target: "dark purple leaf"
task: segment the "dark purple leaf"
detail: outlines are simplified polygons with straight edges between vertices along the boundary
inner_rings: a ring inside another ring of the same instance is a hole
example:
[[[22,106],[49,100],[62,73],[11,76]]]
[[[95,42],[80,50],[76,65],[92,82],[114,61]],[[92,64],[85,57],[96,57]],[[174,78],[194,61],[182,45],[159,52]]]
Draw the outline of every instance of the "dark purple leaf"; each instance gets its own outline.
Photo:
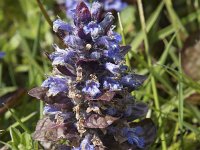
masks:
[[[133,121],[135,119],[140,118],[145,116],[148,111],[148,107],[147,104],[141,102],[137,102],[132,104],[127,105],[125,110],[124,113],[124,117],[128,117],[128,121]]]
[[[58,65],[56,66],[59,71],[63,74],[67,76],[76,76],[76,74],[75,70],[72,66],[68,65],[62,66],[64,65]]]
[[[106,33],[110,28],[114,21],[114,15],[113,17],[112,13],[108,12],[105,16],[102,22],[99,23],[99,24],[104,31]]]
[[[98,64],[100,63],[95,59],[79,59],[76,63],[77,66],[81,65],[79,66],[81,66],[85,64],[95,64],[93,63]]]
[[[131,48],[132,47],[128,45],[126,46],[121,46],[120,49],[120,53],[123,58],[128,52]]]
[[[48,91],[48,88],[42,87],[36,87],[32,89],[28,92],[29,95],[38,99],[43,100],[44,100],[46,96],[46,92]]]
[[[130,74],[122,77],[120,83],[125,87],[129,87],[127,88],[131,91],[136,89],[141,86],[146,79],[146,76],[134,74]]]
[[[145,143],[143,144],[145,144],[145,148],[149,147],[155,140],[157,132],[156,126],[155,125],[151,119],[145,119],[137,123],[131,123],[130,125],[132,128],[141,127],[143,131],[144,132],[140,132],[140,134],[137,134],[141,137],[143,137]]]
[[[74,18],[74,22],[76,26],[80,26],[83,22],[85,24],[91,21],[91,14],[89,9],[86,4],[82,1],[80,1],[77,5],[75,12]]]

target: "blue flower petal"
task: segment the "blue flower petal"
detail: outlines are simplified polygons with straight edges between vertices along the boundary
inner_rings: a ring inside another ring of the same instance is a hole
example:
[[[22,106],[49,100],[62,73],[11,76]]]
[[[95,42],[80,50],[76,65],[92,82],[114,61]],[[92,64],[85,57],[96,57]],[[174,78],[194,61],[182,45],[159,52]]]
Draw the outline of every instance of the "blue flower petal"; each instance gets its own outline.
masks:
[[[108,77],[104,79],[103,84],[103,88],[106,89],[110,90],[111,91],[118,91],[122,89],[123,88],[121,84],[120,86],[120,83],[116,80],[111,77]]]
[[[55,52],[53,52],[53,53],[49,55],[50,60],[51,58],[52,64],[53,65],[62,65],[62,66],[66,64],[71,64],[69,65],[75,66],[75,63],[78,57],[77,52],[73,51],[75,50],[69,49],[61,49],[55,44],[52,46],[55,48]]]
[[[80,145],[80,147],[74,148],[71,150],[95,150],[95,146],[91,144],[91,139],[89,135],[86,135],[86,136],[82,141]]]
[[[101,18],[101,16],[103,9],[102,4],[101,4],[98,2],[94,2],[92,3],[91,14],[93,19],[96,20],[97,20],[98,23]]]
[[[108,12],[105,16],[103,20],[103,22],[102,20],[99,24],[104,31],[105,33],[109,30],[112,25],[114,21],[114,17],[111,12]]]
[[[46,105],[45,107],[44,105],[43,114],[46,115],[54,115],[59,113],[60,111],[61,113],[60,109],[57,108],[53,105]]]
[[[127,75],[122,77],[120,82],[123,86],[127,87],[131,90],[133,90],[137,88],[142,85],[143,82],[145,81],[146,77],[141,75],[131,74]]]
[[[69,35],[64,38],[64,43],[68,46],[75,49],[79,49],[80,50],[84,48],[84,41],[78,37],[74,35]]]
[[[48,78],[43,82],[41,86],[44,87],[49,88],[48,92],[48,96],[54,96],[61,92],[66,92],[68,91],[67,80],[66,78],[56,77],[50,77]]]
[[[140,138],[136,136],[135,136],[131,135],[133,136],[130,135],[127,139],[129,143],[133,145],[134,144],[135,144],[140,148],[144,148],[145,144],[144,138],[140,137],[142,138]]]
[[[91,58],[94,59],[100,59],[101,57],[101,53],[94,51],[96,52],[92,52],[90,55]]]
[[[102,0],[104,4],[104,9],[107,11],[112,10],[121,11],[128,6],[127,5],[126,3],[125,3],[120,0],[108,0],[110,1],[106,0]]]
[[[141,148],[144,148],[145,144],[145,141],[143,137],[139,137],[143,132],[143,131],[142,127],[139,126],[134,128],[129,128],[127,127],[122,129],[123,136],[126,137],[128,142],[133,145],[134,143],[137,147]]]
[[[74,29],[71,25],[66,23],[60,19],[58,19],[54,21],[53,24],[53,29],[56,33],[59,29],[65,31],[68,33],[72,33],[74,30]]]
[[[73,17],[74,12],[71,10],[74,10],[76,8],[77,2],[78,1],[70,0],[65,0],[66,14],[66,16],[70,19],[74,18]]]
[[[113,29],[111,29],[110,31],[109,29],[108,36],[114,41],[116,42],[114,43],[120,43],[122,40],[122,36],[119,34],[113,31]]]
[[[89,95],[93,97],[95,97],[101,93],[101,91],[99,89],[100,85],[99,82],[91,80],[87,80],[89,81],[86,81],[86,85],[82,90],[84,93]]]
[[[116,65],[112,63],[108,62],[109,63],[105,63],[105,68],[113,74],[115,75],[119,75],[120,73],[120,65]]]
[[[91,37],[93,40],[94,41],[102,34],[103,34],[104,31],[103,30],[97,23],[92,21],[92,23],[91,21],[88,25],[84,26],[83,30],[86,35],[89,34],[91,35]]]
[[[118,65],[108,62],[109,63],[105,63],[105,68],[109,71],[114,75],[118,76],[119,75],[127,70],[127,66],[123,65]]]

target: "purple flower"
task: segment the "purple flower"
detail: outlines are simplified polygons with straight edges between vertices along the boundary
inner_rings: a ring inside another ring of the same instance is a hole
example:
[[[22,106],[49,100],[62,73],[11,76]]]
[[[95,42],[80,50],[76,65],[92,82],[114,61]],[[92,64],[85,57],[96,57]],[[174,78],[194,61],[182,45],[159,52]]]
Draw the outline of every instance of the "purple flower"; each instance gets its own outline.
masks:
[[[120,43],[122,40],[122,36],[121,35],[117,33],[112,30],[109,30],[108,32],[108,36],[112,37],[112,38],[116,43]]]
[[[66,14],[69,19],[72,19],[74,14],[74,11],[72,11],[76,8],[77,2],[76,0],[65,0]]]
[[[92,17],[92,18],[97,20],[97,24],[101,19],[102,17],[103,7],[100,3],[96,2],[92,3],[91,13]]]
[[[120,83],[115,79],[111,77],[108,77],[104,79],[103,84],[104,89],[107,89],[111,91],[117,91],[122,90],[123,86],[122,88],[122,84],[121,86]]]
[[[122,11],[123,9],[127,7],[127,3],[123,2],[121,1],[123,0],[98,0],[101,1],[104,5],[104,9],[107,11],[114,10],[118,11]]]
[[[105,110],[106,112],[106,114],[113,116],[117,114],[117,109],[111,107]]]
[[[0,52],[0,59],[4,57],[5,56],[5,52]]]
[[[56,51],[49,55],[50,58],[52,62],[52,65],[62,65],[69,64],[74,66],[75,62],[75,60],[76,60],[78,56],[77,57],[77,52],[73,51],[75,50],[69,49],[61,49],[55,44],[53,45]]]
[[[97,2],[94,2],[92,5],[91,11],[92,17],[100,18],[98,20],[102,19],[101,18],[101,16],[103,9],[107,12],[110,11],[114,10],[119,12],[120,11],[121,11],[127,7],[127,3],[123,2],[121,1],[123,0],[97,0]],[[68,18],[72,19],[75,14],[78,14],[74,12],[74,8],[75,9],[78,2],[78,0],[66,0],[65,2],[66,10],[66,14]],[[87,0],[83,0],[87,6],[90,6],[89,2],[91,1]]]
[[[85,47],[84,42],[82,39],[74,35],[69,35],[64,38],[64,43],[68,46],[72,48],[80,50],[84,48]]]
[[[80,147],[74,148],[71,150],[95,150],[95,146],[91,144],[91,139],[90,135],[86,135],[84,139],[82,141],[80,145]]]
[[[146,77],[144,76],[133,74],[128,74],[130,75],[123,76],[120,82],[124,87],[127,87],[131,90],[133,90],[137,88],[142,85],[143,82],[145,81]]]
[[[138,146],[140,148],[144,148],[145,144],[145,141],[143,137],[140,137],[140,136],[143,132],[143,131],[142,127],[138,127],[140,126],[133,128],[123,128],[122,130],[124,137],[126,137],[128,142],[133,145],[134,144]]]
[[[120,65],[116,65],[112,63],[109,62],[105,64],[105,68],[113,74],[118,76],[119,74],[120,76]]]
[[[56,33],[59,29],[60,30],[64,31],[68,33],[72,33],[74,30],[74,28],[70,25],[66,23],[60,19],[57,19],[57,20],[53,22],[53,29]]]
[[[89,95],[93,97],[95,97],[102,92],[99,90],[100,85],[99,82],[91,80],[87,80],[89,81],[86,81],[86,85],[82,90],[84,93]]]
[[[100,59],[102,55],[101,54],[100,52],[94,51],[96,52],[92,52],[90,55],[91,58],[94,59]]]
[[[41,86],[44,87],[49,88],[48,93],[49,97],[50,95],[54,96],[61,92],[67,92],[68,90],[67,83],[67,79],[62,77],[50,77],[48,78],[43,82]]]
[[[83,27],[83,30],[85,34],[90,34],[90,35],[94,42],[95,40],[96,39],[101,35],[103,34],[103,30],[100,25],[99,25],[95,22],[93,21],[91,22],[87,25]]]
[[[48,105],[44,106],[43,114],[46,115],[54,115],[62,112],[61,111],[61,110],[57,108],[53,105]]]

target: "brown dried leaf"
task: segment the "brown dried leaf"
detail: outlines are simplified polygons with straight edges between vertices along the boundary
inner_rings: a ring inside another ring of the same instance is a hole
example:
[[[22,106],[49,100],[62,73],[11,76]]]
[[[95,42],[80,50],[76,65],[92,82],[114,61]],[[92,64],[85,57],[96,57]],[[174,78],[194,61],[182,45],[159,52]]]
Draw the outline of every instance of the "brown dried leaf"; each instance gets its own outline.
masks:
[[[93,98],[89,96],[86,96],[86,100],[93,101],[99,100],[104,101],[111,101],[115,95],[115,92],[111,91],[108,91],[104,93],[104,94],[97,98]]]
[[[187,38],[185,42],[182,50],[181,51],[181,57],[183,70],[187,76],[188,75],[191,78],[196,81],[199,81],[200,79],[200,69],[199,71],[200,65],[199,61],[200,49],[200,31],[195,31],[195,33],[190,34],[188,38]]]
[[[97,114],[93,114],[85,120],[84,125],[86,128],[105,128],[112,124],[114,122],[120,118],[113,117],[108,115],[104,116],[102,116]]]
[[[198,93],[194,93],[192,94],[186,98],[186,102],[188,102],[190,104],[196,105],[200,105],[200,94]]]
[[[64,134],[64,129],[63,124],[56,124],[55,122],[51,121],[49,117],[46,117],[38,121],[36,128],[36,129],[33,135],[33,139],[39,141],[57,141],[65,137]]]
[[[87,108],[86,112],[89,113],[93,111],[94,112],[98,114],[102,114],[99,107],[97,106],[91,106]]]

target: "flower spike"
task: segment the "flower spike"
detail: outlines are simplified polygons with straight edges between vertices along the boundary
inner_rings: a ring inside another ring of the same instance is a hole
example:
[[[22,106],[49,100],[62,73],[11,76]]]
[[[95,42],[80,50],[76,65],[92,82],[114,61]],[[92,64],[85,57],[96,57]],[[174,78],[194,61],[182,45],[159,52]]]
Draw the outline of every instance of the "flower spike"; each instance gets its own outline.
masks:
[[[54,32],[60,33],[67,48],[61,49],[55,43],[53,46],[55,51],[48,56],[52,63],[53,69],[53,73],[42,83],[41,87],[34,88],[28,94],[45,102],[44,112],[43,113],[45,117],[38,122],[33,138],[38,141],[51,143],[56,149],[87,150],[102,150],[107,149],[111,150],[134,149],[146,149],[155,141],[156,129],[151,119],[144,119],[148,109],[147,105],[141,102],[137,102],[133,96],[131,96],[131,92],[138,89],[142,85],[146,78],[145,76],[130,73],[125,64],[124,56],[130,48],[130,46],[120,46],[121,36],[117,33],[113,31],[114,27],[113,24],[114,16],[110,13],[103,13],[102,8],[102,3],[94,2],[90,8],[83,1],[79,1],[74,12],[74,25],[68,24],[60,19],[55,20],[53,24],[54,28]],[[137,119],[141,120],[137,123],[132,122]]]

